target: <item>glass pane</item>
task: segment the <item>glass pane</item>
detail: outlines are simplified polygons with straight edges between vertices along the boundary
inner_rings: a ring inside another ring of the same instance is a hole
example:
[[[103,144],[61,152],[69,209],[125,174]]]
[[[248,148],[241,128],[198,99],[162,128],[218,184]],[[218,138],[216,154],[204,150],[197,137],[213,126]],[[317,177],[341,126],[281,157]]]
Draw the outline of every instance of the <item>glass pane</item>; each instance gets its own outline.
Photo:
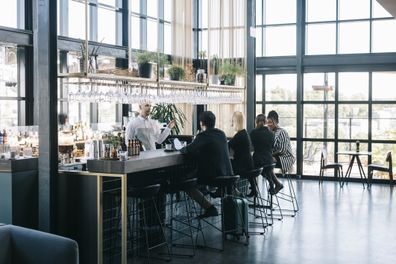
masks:
[[[131,8],[132,12],[140,13],[140,0],[131,0]]]
[[[340,139],[349,139],[353,140],[362,139],[368,139],[368,105],[352,104],[339,104],[339,119],[337,120],[339,128],[338,131]]]
[[[261,75],[256,75],[256,87],[255,91],[256,95],[256,101],[262,101],[263,99],[262,93],[263,87],[263,76]]]
[[[349,22],[345,23],[339,23],[339,53],[369,53],[369,44],[370,39],[369,34],[369,22]]]
[[[373,140],[395,140],[396,136],[396,105],[378,105],[376,104],[372,106],[372,136]]]
[[[266,0],[265,3],[264,11],[265,17],[265,24],[272,24],[291,23],[295,23],[296,21],[296,0],[281,0],[283,1],[275,0]]]
[[[256,25],[260,25],[264,24],[262,22],[262,16],[263,12],[262,7],[263,0],[256,0]]]
[[[320,171],[321,151],[326,148],[327,154],[327,158],[326,163],[333,163],[335,155],[334,154],[334,143],[330,142],[316,142],[305,141],[303,144],[303,174],[306,175],[318,176]],[[330,177],[334,177],[334,170],[325,170],[324,176]]]
[[[18,101],[16,100],[0,100],[0,128],[4,129],[6,127],[18,126]]]
[[[376,0],[372,0],[372,14],[373,18],[384,17],[392,17],[392,15],[381,6]]]
[[[296,74],[279,74],[275,75],[265,75],[265,101],[296,101],[296,92],[297,78]]]
[[[164,24],[164,53],[167,54],[171,54],[172,50],[172,29],[170,24]]]
[[[71,0],[69,0],[69,11],[68,15],[69,33],[69,37],[76,38],[85,39],[85,4]],[[88,11],[88,22],[89,20],[89,9]]]
[[[391,144],[388,143],[384,144],[372,144],[372,163],[384,165],[388,167],[389,162],[386,162],[386,156],[388,151],[392,151],[392,161],[393,166],[391,167],[395,168],[396,164],[396,160],[394,156],[396,152],[396,144]],[[373,178],[376,179],[389,179],[389,173],[387,173],[375,171],[373,174]],[[395,171],[393,174],[393,179],[396,179]]]
[[[2,26],[14,28],[18,28],[18,17],[17,6],[17,1],[15,0],[12,1],[9,0],[5,1],[1,1],[0,16],[0,26]],[[19,28],[24,28],[23,24]]]
[[[256,57],[260,57],[263,56],[262,50],[263,50],[262,44],[263,46],[262,39],[262,29],[261,27],[257,27],[255,31],[256,35]]]
[[[116,106],[114,103],[110,103],[100,102],[102,103],[98,104],[98,119],[99,123],[112,123],[116,121]]]
[[[69,105],[69,110],[68,114],[69,118],[69,122],[70,124],[74,124],[80,122],[86,123],[90,123],[90,103],[84,103],[70,102]]]
[[[339,100],[354,100],[352,101],[368,100],[368,90],[369,84],[368,80],[369,76],[367,72],[363,72],[361,73],[339,73]]]
[[[17,49],[14,47],[10,47],[0,46],[0,96],[13,97],[18,97],[18,78],[17,57]]]
[[[169,21],[169,23],[172,19],[172,0],[164,0],[164,19],[165,21]]]
[[[147,15],[151,17],[157,18],[158,16],[158,0],[147,0]]]
[[[335,109],[334,105],[324,104],[310,104],[308,105],[304,105],[304,125],[303,129],[304,133],[304,138],[321,138],[325,139],[334,138],[334,125]]]
[[[329,21],[336,20],[336,1],[338,0],[307,0],[306,5],[307,12],[307,16],[306,20],[309,22],[314,21]]]
[[[256,113],[255,111],[256,116],[259,114],[263,113],[263,109],[262,111],[263,107],[262,109],[262,104],[256,104],[256,111],[255,109]]]
[[[265,107],[265,113],[266,115],[269,111],[274,110],[278,113],[279,117],[279,123],[280,127],[283,127],[288,133],[290,137],[296,137],[296,105],[294,104],[266,104]]]
[[[396,72],[373,72],[372,75],[372,96],[373,100],[396,100]]]
[[[326,73],[305,73],[304,76],[304,100],[327,101],[334,101],[335,97],[335,73],[327,73],[327,84],[326,81]]]
[[[341,20],[348,19],[352,19],[369,18],[370,16],[370,0],[339,0],[339,19]]]
[[[132,16],[131,21],[131,36],[132,42],[131,44],[133,49],[140,49],[140,18],[138,17]]]
[[[152,51],[157,51],[158,47],[158,26],[157,21],[152,20],[148,19],[147,22],[147,50]]]
[[[377,21],[373,21],[372,24],[372,52],[395,52],[396,50],[396,34],[393,33],[396,32],[396,20],[392,19],[392,20]]]
[[[116,44],[115,34],[116,30],[116,13],[113,11],[101,8],[99,8],[98,11],[98,41],[105,43],[112,44]]]
[[[330,24],[313,24],[307,25],[306,32],[307,43],[306,44],[306,55],[329,54],[336,54],[336,26],[335,22]]]
[[[116,0],[98,0],[99,3],[101,3],[111,6],[115,7],[116,5]]]
[[[208,31],[206,30],[202,30],[201,35],[200,41],[200,45],[199,46],[201,51],[207,51],[208,49]]]
[[[201,0],[200,19],[200,24],[201,28],[207,28],[208,26],[208,0]]]
[[[356,146],[355,142],[350,142],[352,143],[340,143],[338,144],[338,148],[339,152],[344,151],[354,151],[356,150]],[[338,157],[338,162],[342,163],[344,168],[344,173],[345,173],[350,161],[351,156],[343,154],[343,155],[339,154]],[[359,158],[362,164],[363,169],[367,178],[367,174],[368,156],[366,155],[360,155]],[[356,160],[355,161],[352,168],[351,175],[352,178],[361,178],[358,167]],[[360,143],[360,151],[367,151],[367,143]]]
[[[265,56],[281,56],[296,55],[296,26],[278,26],[274,27],[267,27],[264,29],[265,39]]]

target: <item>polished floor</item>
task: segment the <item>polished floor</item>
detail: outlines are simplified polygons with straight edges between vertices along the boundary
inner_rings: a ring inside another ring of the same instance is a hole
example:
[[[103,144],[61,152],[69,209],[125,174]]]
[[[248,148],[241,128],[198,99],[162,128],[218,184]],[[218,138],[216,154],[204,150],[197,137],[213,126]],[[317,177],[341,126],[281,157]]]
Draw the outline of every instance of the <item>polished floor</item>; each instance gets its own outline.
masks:
[[[317,181],[309,180],[294,181],[300,205],[300,210],[296,217],[286,217],[281,221],[276,221],[272,227],[268,228],[265,235],[255,235],[250,237],[250,245],[246,246],[232,242],[226,242],[224,252],[216,252],[198,249],[195,258],[180,258],[174,257],[171,263],[245,263],[277,263],[281,264],[306,263],[329,263],[363,264],[367,263],[378,264],[396,263],[396,186],[392,189],[387,185],[374,185],[371,191],[362,188],[360,183],[350,183],[342,188],[335,182],[325,182],[320,188]],[[165,263],[167,262],[154,260],[150,263]]]

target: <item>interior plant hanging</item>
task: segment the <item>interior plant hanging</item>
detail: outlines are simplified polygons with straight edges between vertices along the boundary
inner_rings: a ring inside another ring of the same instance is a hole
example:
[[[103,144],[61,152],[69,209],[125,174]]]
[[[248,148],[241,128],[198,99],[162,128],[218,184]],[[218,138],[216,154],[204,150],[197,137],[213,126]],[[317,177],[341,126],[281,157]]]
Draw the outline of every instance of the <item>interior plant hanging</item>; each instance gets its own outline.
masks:
[[[174,104],[157,103],[159,104],[155,104],[152,108],[151,114],[151,118],[157,120],[162,123],[168,123],[173,120],[177,122],[172,130],[172,134],[180,135],[181,129],[184,128],[187,119],[183,111]]]

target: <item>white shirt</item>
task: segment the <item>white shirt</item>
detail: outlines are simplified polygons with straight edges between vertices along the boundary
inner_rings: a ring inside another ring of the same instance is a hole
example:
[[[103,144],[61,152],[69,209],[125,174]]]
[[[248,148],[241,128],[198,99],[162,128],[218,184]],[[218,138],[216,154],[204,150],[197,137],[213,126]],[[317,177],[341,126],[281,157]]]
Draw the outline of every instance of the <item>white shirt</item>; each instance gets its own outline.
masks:
[[[162,127],[160,123],[156,120],[148,118],[143,118],[142,116],[138,116],[130,121],[127,126],[126,131],[126,143],[128,146],[128,140],[137,138],[141,141],[146,151],[147,150],[152,150],[156,149],[155,144],[156,143],[160,144],[167,138],[170,133],[171,129],[167,127],[163,129],[162,134],[161,131]]]

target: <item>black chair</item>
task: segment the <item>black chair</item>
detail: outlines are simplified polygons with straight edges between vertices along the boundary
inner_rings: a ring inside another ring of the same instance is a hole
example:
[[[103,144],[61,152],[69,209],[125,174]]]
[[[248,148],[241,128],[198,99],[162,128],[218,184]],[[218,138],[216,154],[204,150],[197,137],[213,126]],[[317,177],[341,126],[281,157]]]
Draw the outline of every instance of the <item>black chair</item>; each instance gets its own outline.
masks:
[[[323,183],[324,173],[325,170],[330,169],[334,170],[334,172],[339,181],[340,186],[342,187],[343,173],[343,168],[341,163],[327,163],[327,152],[324,148],[321,152],[320,171],[319,175],[320,179],[319,180],[319,184]]]
[[[145,249],[148,262],[150,261],[150,251],[162,246],[166,246],[166,255],[169,257],[165,260],[171,261],[171,257],[170,250],[166,238],[163,223],[157,208],[157,202],[155,199],[160,189],[160,184],[158,184],[140,187],[132,187],[128,189],[128,198],[134,199],[132,203],[128,203],[129,208],[128,210],[133,219],[130,228],[132,243],[132,248],[137,250],[137,256],[145,256],[141,253],[141,249]],[[143,241],[144,247],[139,246]]]
[[[390,150],[387,154],[386,158],[386,162],[388,162],[388,166],[381,165],[375,164],[369,164],[368,167],[368,188],[371,188],[372,183],[373,173],[375,171],[388,172],[390,181],[390,185],[393,186],[393,179],[392,160],[392,153]]]
[[[170,207],[170,209],[166,211],[170,213],[168,221],[167,226],[170,230],[170,240],[171,248],[170,246],[172,256],[184,256],[191,257],[195,256],[195,252],[194,233],[193,231],[194,227],[192,223],[196,211],[195,209],[195,205],[191,199],[184,191],[185,190],[196,187],[197,183],[197,178],[192,178],[179,181],[171,182],[166,186],[165,191],[166,194],[169,195],[169,201],[166,205]],[[173,251],[173,247],[185,248],[191,250],[191,253],[187,254],[181,253],[176,253]],[[183,245],[175,242],[183,237],[190,238],[190,244],[183,243]],[[179,237],[173,237],[175,232]]]
[[[249,213],[252,217],[251,221],[249,221],[249,228],[252,227],[255,231],[250,230],[248,234],[258,234],[263,235],[266,227],[272,225],[273,221],[268,221],[267,215],[267,211],[270,207],[268,200],[263,198],[260,188],[259,189],[257,178],[263,173],[263,168],[258,168],[253,170],[240,173],[241,179],[246,179],[250,182],[254,182],[254,186],[251,186],[252,190],[255,194],[249,201],[252,204],[249,204]],[[257,230],[260,228],[259,232]]]
[[[232,197],[233,190],[236,183],[240,177],[238,174],[234,176],[222,176],[216,177],[214,181],[208,186],[213,187],[217,187],[220,191],[221,222],[221,227],[220,229],[203,219],[202,220],[207,222],[209,225],[222,232],[222,241],[221,248],[218,250],[223,251],[224,249],[224,243],[227,238],[228,233],[229,234],[233,235],[236,230],[234,229],[226,229],[225,221],[228,221],[225,219],[224,200],[228,197]],[[245,237],[245,245],[249,245],[249,237],[248,230],[244,230],[243,234]],[[243,212],[238,211],[239,216],[242,220],[243,216]],[[246,222],[246,227],[248,224]],[[239,235],[237,238],[239,239]],[[232,221],[232,219],[229,220]]]

